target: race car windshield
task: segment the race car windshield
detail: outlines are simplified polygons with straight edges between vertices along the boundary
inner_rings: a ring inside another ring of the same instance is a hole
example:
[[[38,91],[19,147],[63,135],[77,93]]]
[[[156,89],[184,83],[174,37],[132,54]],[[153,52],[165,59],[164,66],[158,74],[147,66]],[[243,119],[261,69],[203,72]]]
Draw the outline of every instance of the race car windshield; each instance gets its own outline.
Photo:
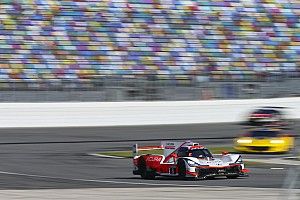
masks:
[[[250,137],[277,137],[279,133],[278,131],[253,131],[250,133]]]
[[[210,154],[209,150],[205,149],[192,149],[194,150],[190,150],[191,156],[193,157],[200,158],[204,158],[208,157],[212,158],[213,157],[211,153]]]

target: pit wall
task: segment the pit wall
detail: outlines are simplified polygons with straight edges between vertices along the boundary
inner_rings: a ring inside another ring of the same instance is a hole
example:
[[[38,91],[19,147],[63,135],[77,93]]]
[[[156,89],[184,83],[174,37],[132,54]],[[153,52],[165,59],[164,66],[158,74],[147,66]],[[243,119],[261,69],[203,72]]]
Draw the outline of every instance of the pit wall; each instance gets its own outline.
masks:
[[[109,126],[132,125],[147,125],[170,124],[210,123],[238,122],[244,120],[247,113],[259,106],[281,106],[288,107],[286,110],[290,118],[296,119],[300,119],[300,97],[293,98],[256,99],[246,100],[220,100],[198,101],[170,101],[148,102],[83,102],[53,103],[0,103],[0,127],[58,127],[81,126]]]

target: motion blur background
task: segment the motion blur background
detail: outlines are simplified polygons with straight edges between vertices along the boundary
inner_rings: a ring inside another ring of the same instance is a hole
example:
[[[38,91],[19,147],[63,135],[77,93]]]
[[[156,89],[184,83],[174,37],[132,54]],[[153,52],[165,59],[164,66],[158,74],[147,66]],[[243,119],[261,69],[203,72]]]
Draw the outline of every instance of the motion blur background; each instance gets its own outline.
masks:
[[[298,0],[100,0],[61,0],[1,0],[0,7],[0,101],[30,101],[122,101],[145,100],[187,100],[220,99],[263,98],[299,96],[300,92],[300,4]]]
[[[157,101],[209,100],[218,99],[250,99],[300,96],[300,0],[0,0],[0,102],[78,102]],[[58,129],[24,129],[7,126],[9,121],[13,124],[40,125],[43,121],[65,121],[64,117],[74,121],[76,126],[85,125],[81,117],[92,118],[98,123],[116,120],[108,117],[107,113],[117,114],[111,111],[113,104],[106,107],[97,106],[107,112],[98,117],[99,110],[84,105],[75,112],[77,104],[68,110],[64,104],[53,109],[49,104],[33,105],[21,104],[1,104],[1,127],[10,127],[9,129],[1,129],[1,163],[0,179],[4,181],[0,188],[16,189],[65,188],[90,187],[91,178],[95,186],[104,189],[118,183],[120,188],[129,183],[131,184],[135,195],[137,184],[148,184],[138,179],[132,179],[128,160],[105,160],[85,155],[94,151],[118,148],[128,148],[131,144],[128,139],[151,139],[153,130],[161,137],[165,137],[163,131],[173,137],[186,133],[185,137],[208,137],[212,133],[218,137],[233,137],[240,133],[241,129],[237,124],[230,124],[185,126],[177,125],[168,127],[156,126],[142,127],[134,126],[127,129],[123,127]],[[254,170],[253,178],[237,180],[243,183],[231,182],[232,186],[261,187],[273,187],[273,179],[276,187],[269,195],[274,195],[283,183],[283,188],[299,188],[299,167],[288,170],[271,172],[270,168]],[[171,116],[185,118],[187,113],[183,104]],[[242,194],[237,190],[235,198],[250,198],[257,192],[251,191]],[[101,141],[108,140],[114,141],[123,138],[126,143],[109,143],[101,146]],[[209,140],[217,145],[226,143],[231,145],[233,140]],[[210,181],[210,185],[229,186],[226,182],[216,182]],[[138,117],[140,110],[132,109],[131,116]],[[148,106],[150,117],[154,118],[153,111]],[[270,173],[267,180],[260,181],[266,174]],[[193,105],[188,109],[198,112]],[[99,199],[99,193],[95,192],[95,199]],[[125,106],[125,113],[131,108]],[[31,190],[28,199],[33,198]],[[211,193],[216,194],[216,186]],[[94,109],[94,116],[89,114]],[[126,115],[119,115],[121,120]],[[198,187],[194,194],[198,194]],[[288,195],[283,194],[285,200]]]

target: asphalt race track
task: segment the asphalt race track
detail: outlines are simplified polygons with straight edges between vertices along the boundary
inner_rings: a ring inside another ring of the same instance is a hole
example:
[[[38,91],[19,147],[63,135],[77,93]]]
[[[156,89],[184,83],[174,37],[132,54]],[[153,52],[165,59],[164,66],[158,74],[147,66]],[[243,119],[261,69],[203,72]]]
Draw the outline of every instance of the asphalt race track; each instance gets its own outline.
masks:
[[[188,139],[192,138],[204,145],[231,145],[232,137],[244,131],[242,127],[236,124],[198,124],[194,125],[178,125],[111,127],[96,127],[50,128],[0,129],[0,189],[60,189],[64,188],[68,189],[85,188],[122,188],[149,187],[202,186],[222,186],[269,188],[281,188],[288,169],[287,165],[281,169],[270,169],[277,166],[268,165],[258,168],[250,168],[251,172],[250,177],[233,180],[222,178],[216,178],[215,180],[195,181],[183,181],[170,178],[159,178],[155,180],[143,180],[138,176],[132,175],[132,165],[130,159],[121,159],[103,158],[87,155],[92,153],[110,150],[129,149],[137,142],[140,144],[159,144],[160,140],[165,139]],[[300,127],[298,121],[295,126],[295,133],[299,133]],[[244,158],[253,157],[253,155],[244,155]],[[261,157],[270,157],[270,155],[264,155]]]

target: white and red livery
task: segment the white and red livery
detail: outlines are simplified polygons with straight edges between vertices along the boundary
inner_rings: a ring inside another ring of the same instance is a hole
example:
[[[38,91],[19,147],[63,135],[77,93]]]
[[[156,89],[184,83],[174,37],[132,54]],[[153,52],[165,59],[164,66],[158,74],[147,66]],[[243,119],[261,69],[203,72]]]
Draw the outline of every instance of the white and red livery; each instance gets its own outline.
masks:
[[[228,178],[236,178],[240,176],[246,176],[248,171],[244,166],[241,155],[235,154],[228,154],[224,153],[220,158],[214,158],[208,149],[201,145],[188,141],[182,142],[164,141],[160,144],[164,150],[164,155],[152,154],[143,154],[145,155],[134,156],[133,161],[134,167],[133,174],[138,175],[145,179],[153,179],[157,176],[174,176],[183,179],[187,178],[200,179],[206,179],[221,176],[225,176]],[[137,155],[137,145],[135,145],[134,151]]]

